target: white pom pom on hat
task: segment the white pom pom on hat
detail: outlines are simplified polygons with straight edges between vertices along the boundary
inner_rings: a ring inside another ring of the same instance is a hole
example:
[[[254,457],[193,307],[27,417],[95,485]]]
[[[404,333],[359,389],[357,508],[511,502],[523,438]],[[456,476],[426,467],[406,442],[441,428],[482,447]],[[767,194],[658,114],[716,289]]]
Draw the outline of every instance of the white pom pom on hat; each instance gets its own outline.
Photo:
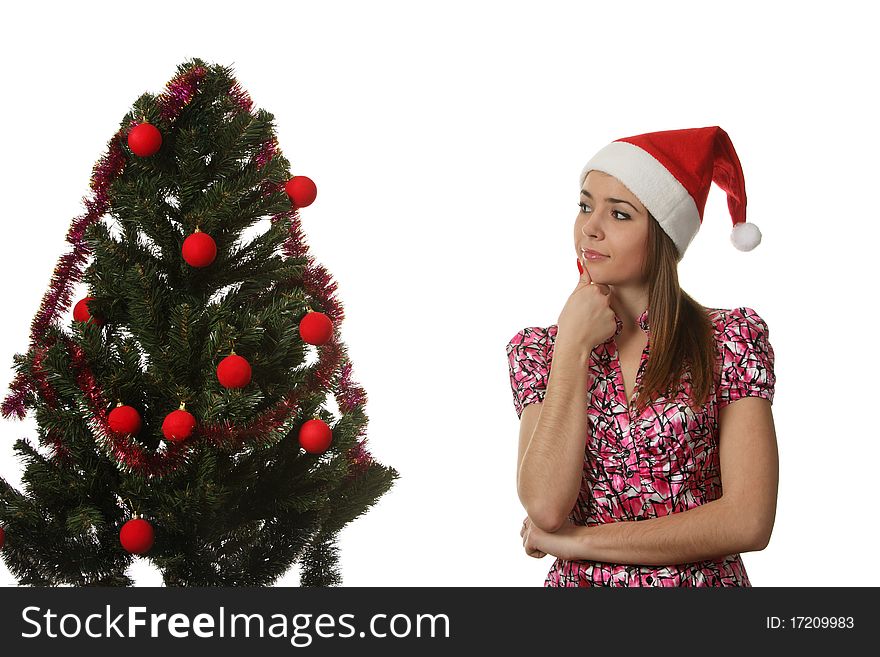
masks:
[[[734,246],[741,251],[750,251],[760,244],[762,236],[760,230],[756,224],[748,222],[734,224],[731,234],[731,240]]]
[[[589,171],[598,170],[615,177],[631,191],[651,213],[679,250],[679,262],[701,226],[706,201],[712,181],[726,193],[732,223],[731,242],[740,251],[751,251],[761,242],[761,233],[757,225],[746,221],[746,195],[742,168],[729,136],[718,125],[699,128],[654,132],[618,139],[603,148],[583,167],[580,177],[581,189]]]

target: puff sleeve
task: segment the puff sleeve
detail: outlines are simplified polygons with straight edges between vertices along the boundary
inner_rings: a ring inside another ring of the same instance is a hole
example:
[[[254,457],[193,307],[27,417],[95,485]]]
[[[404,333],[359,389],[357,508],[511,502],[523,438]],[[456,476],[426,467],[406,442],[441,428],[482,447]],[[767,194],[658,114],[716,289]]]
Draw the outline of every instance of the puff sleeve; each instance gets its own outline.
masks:
[[[536,327],[527,327],[518,332],[509,342],[506,348],[508,357],[510,380],[517,417],[521,417],[525,405],[543,401],[549,374],[548,359],[548,346],[549,338],[547,329]]]
[[[769,339],[769,329],[766,323],[754,309],[747,307],[740,307],[728,312],[721,332],[719,348],[721,365],[717,401],[719,410],[728,404],[743,397],[761,397],[773,402],[775,390],[774,351]]]

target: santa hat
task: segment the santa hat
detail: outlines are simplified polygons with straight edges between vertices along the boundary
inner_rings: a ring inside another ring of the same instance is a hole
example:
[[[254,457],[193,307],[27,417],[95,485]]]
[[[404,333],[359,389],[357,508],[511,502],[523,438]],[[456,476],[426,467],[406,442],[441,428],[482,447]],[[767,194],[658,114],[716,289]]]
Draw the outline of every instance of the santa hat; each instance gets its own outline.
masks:
[[[717,125],[708,127],[654,132],[619,139],[602,148],[584,167],[580,176],[581,189],[589,170],[598,170],[613,176],[629,189],[650,212],[678,248],[680,261],[702,223],[703,213],[710,186],[713,181],[726,193],[733,226],[731,241],[738,250],[751,251],[761,242],[761,232],[755,224],[746,222],[746,194],[741,164],[727,133]]]

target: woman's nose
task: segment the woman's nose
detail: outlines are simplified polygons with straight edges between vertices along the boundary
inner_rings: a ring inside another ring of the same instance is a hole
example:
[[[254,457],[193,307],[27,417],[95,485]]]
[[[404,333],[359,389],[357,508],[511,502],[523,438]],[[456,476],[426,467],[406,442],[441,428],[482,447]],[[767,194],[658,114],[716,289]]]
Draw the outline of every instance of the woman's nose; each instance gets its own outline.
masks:
[[[585,236],[597,235],[598,230],[598,221],[592,221],[596,214],[589,214],[583,221],[581,228],[581,233]]]

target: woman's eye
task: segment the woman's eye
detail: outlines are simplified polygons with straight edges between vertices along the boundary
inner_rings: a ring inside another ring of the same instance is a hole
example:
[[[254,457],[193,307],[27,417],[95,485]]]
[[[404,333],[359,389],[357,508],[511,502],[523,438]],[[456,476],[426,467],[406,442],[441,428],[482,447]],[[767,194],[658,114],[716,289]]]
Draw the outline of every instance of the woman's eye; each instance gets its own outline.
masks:
[[[625,220],[630,219],[630,216],[622,211],[614,210],[612,214],[617,214],[622,215],[622,218],[618,218],[618,220]],[[578,206],[584,213],[588,212],[588,206],[584,203],[579,203]]]

